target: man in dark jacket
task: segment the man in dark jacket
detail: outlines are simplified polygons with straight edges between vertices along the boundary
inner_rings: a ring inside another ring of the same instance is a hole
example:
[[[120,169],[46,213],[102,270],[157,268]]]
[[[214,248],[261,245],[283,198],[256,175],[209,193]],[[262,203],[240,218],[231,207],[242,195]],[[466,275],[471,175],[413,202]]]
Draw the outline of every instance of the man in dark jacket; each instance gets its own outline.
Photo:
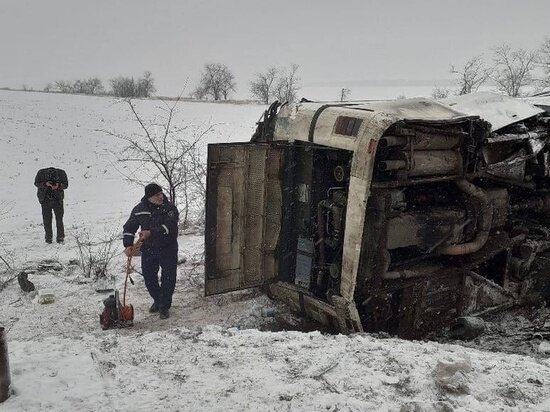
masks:
[[[160,312],[160,319],[168,319],[176,280],[178,252],[178,245],[177,241],[179,213],[177,209],[166,197],[162,192],[162,188],[154,182],[145,186],[145,195],[138,205],[134,207],[128,220],[123,227],[124,234],[123,241],[126,256],[130,256],[133,252],[134,239],[136,231],[141,228],[140,237],[143,242],[141,248],[142,275],[149,293],[154,301],[149,310],[151,313]],[[162,270],[159,286],[158,272],[159,266]]]
[[[36,175],[34,185],[38,188],[37,195],[42,208],[42,214],[45,233],[45,239],[46,243],[52,243],[53,234],[52,227],[52,210],[55,215],[56,223],[56,241],[61,244],[65,237],[63,221],[64,207],[63,208],[64,191],[68,186],[68,180],[66,172],[64,170],[52,167],[40,169]]]

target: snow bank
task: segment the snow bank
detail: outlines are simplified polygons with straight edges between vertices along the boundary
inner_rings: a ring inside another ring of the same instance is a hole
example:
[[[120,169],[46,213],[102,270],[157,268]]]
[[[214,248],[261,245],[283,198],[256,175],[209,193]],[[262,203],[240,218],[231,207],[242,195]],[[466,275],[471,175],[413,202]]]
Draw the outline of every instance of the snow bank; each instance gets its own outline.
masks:
[[[377,411],[481,410],[486,411],[515,410],[544,410],[549,407],[550,364],[515,355],[507,356],[428,342],[407,342],[396,339],[378,339],[367,335],[345,336],[325,336],[319,333],[273,332],[207,326],[193,329],[175,328],[166,331],[131,334],[108,331],[99,337],[83,336],[78,340],[53,337],[31,342],[10,341],[15,394],[4,405],[10,410],[101,410],[105,411],[144,410],[192,410],[207,411],[248,410],[278,411],[282,410]],[[449,384],[441,385],[441,378],[458,374],[461,390]]]

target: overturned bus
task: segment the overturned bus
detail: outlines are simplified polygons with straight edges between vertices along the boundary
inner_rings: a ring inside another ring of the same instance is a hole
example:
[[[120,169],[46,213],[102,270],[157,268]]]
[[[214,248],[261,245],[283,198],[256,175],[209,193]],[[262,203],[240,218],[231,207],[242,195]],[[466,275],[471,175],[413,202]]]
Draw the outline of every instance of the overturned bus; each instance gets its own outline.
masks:
[[[458,316],[479,314],[518,303],[532,289],[547,294],[546,262],[550,260],[550,149],[549,143],[550,115],[542,109],[519,100],[483,92],[439,102],[421,98],[399,100],[332,103],[301,102],[294,105],[272,105],[265,113],[250,143],[209,144],[207,185],[205,287],[206,296],[262,285],[271,297],[285,302],[292,308],[342,333],[382,331],[413,339],[449,324]]]

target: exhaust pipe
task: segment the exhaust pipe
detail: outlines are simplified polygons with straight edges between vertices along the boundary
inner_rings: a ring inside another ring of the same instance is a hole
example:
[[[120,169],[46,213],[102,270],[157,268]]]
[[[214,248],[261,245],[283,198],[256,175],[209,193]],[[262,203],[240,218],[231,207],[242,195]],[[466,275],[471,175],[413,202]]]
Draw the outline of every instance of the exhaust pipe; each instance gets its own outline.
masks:
[[[0,403],[4,402],[9,396],[9,392],[11,381],[9,365],[8,356],[8,352],[6,336],[6,332],[4,327],[0,327]]]
[[[465,180],[456,181],[458,188],[467,194],[478,199],[480,203],[480,209],[478,221],[478,231],[475,239],[467,243],[451,245],[441,247],[438,251],[440,254],[447,255],[462,255],[474,253],[481,249],[487,241],[492,224],[493,214],[493,207],[491,202],[483,190]]]

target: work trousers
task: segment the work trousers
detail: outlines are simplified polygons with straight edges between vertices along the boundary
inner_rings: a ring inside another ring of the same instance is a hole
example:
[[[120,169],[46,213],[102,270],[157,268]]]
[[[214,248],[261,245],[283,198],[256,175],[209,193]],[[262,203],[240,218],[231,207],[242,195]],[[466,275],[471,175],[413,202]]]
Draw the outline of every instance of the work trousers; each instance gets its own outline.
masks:
[[[172,297],[175,287],[176,281],[178,253],[177,248],[165,250],[155,249],[142,250],[141,262],[142,272],[145,284],[150,295],[153,299],[160,311],[170,309],[172,302]],[[160,285],[158,273],[160,267],[161,268]]]
[[[64,229],[63,218],[64,212],[63,201],[46,201],[41,204],[42,210],[43,223],[45,232],[45,240],[51,242],[53,237],[52,222],[53,214],[55,214],[56,226],[56,241],[63,241],[65,236]]]

